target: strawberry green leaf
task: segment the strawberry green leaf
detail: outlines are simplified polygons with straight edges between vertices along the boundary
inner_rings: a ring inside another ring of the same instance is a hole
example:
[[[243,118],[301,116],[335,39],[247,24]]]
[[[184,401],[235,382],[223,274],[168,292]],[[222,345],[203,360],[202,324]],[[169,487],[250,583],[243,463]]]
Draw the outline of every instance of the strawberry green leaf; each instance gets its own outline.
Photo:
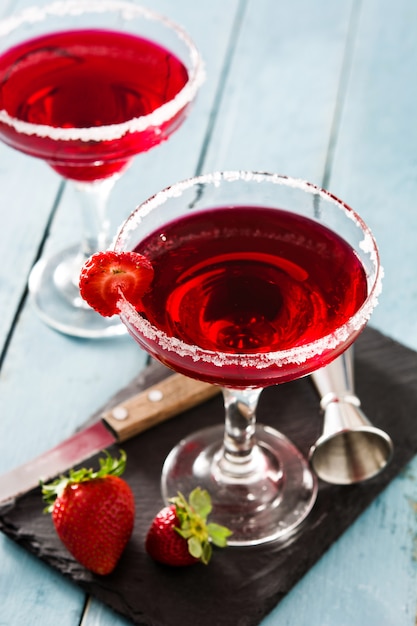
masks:
[[[189,499],[190,505],[199,516],[206,520],[212,509],[210,494],[206,491],[198,487],[190,493]]]
[[[119,476],[119,477],[125,472],[127,456],[124,450],[120,450],[120,459],[113,458],[106,450],[104,451],[105,457],[100,459],[99,460],[100,470],[92,476],[96,478],[103,477],[108,475]]]
[[[61,496],[67,485],[84,482],[99,478],[103,478],[110,475],[117,476],[121,476],[125,470],[127,457],[125,451],[121,450],[119,459],[114,458],[104,449],[104,458],[99,459],[100,470],[95,471],[91,468],[71,469],[69,471],[68,476],[61,476],[49,484],[45,484],[41,483],[43,500],[47,505],[43,512],[52,512],[55,500]]]
[[[201,557],[201,561],[205,564],[208,564],[211,558],[212,554],[212,547],[210,543],[209,542],[205,542],[203,546],[203,553]]]
[[[215,545],[219,547],[223,547],[227,546],[227,538],[233,533],[229,529],[223,526],[219,525],[215,523],[209,523],[207,526],[208,533],[211,540]]]
[[[188,546],[190,554],[195,558],[200,559],[203,553],[203,549],[200,541],[195,537],[191,536],[188,540]]]
[[[179,535],[183,537],[184,539],[188,539],[193,536],[193,530],[188,527],[189,528],[180,527],[176,527],[175,529]]]
[[[174,530],[183,538],[187,541],[189,551],[191,555],[205,564],[208,563],[212,555],[212,543],[218,547],[223,547],[227,546],[227,538],[233,533],[227,528],[215,523],[206,523],[207,517],[211,513],[212,509],[211,497],[207,491],[198,487],[191,492],[188,502],[182,493],[178,492],[177,496],[170,499],[170,503],[174,503],[178,525],[174,526]]]

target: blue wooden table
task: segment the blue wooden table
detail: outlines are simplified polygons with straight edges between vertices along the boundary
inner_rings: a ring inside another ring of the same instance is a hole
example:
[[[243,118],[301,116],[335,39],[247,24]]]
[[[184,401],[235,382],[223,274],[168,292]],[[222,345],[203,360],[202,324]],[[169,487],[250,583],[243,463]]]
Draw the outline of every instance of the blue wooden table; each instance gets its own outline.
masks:
[[[251,169],[275,171],[307,179],[329,189],[357,210],[370,225],[380,245],[385,274],[383,295],[371,321],[374,327],[411,348],[417,350],[417,4],[415,0],[239,0],[213,0],[209,2],[152,0],[148,4],[186,27],[204,56],[208,76],[191,115],[179,131],[164,145],[138,158],[116,187],[109,203],[113,229],[139,202],[166,185],[196,173],[220,169]],[[0,473],[8,470],[61,441],[143,368],[147,357],[129,337],[103,341],[78,340],[56,333],[38,319],[27,293],[27,279],[35,259],[79,240],[80,220],[73,191],[43,163],[0,145],[0,348]],[[415,626],[417,617],[417,461],[416,457],[263,622],[262,626]],[[123,626],[126,622],[2,535],[0,539],[0,626]],[[1,16],[30,1],[7,0],[0,5]]]

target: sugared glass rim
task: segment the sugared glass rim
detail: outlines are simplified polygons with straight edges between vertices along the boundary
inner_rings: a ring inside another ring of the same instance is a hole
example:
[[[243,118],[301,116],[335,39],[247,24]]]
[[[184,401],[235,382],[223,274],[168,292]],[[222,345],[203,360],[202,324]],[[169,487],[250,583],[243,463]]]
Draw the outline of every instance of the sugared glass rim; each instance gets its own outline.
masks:
[[[0,21],[0,37],[6,36],[23,24],[40,22],[49,16],[80,15],[84,13],[104,13],[108,11],[122,11],[126,20],[130,20],[139,16],[161,23],[177,35],[179,40],[184,42],[189,52],[190,67],[188,69],[189,80],[173,99],[146,115],[134,118],[122,123],[96,127],[76,128],[66,128],[30,123],[11,116],[4,109],[0,110],[0,122],[12,127],[16,132],[27,135],[35,135],[42,138],[48,138],[58,141],[106,141],[119,139],[128,133],[141,132],[152,126],[157,127],[170,120],[181,110],[193,101],[199,88],[205,79],[205,73],[203,61],[194,43],[184,29],[163,15],[126,0],[68,0],[58,0],[42,7],[34,6],[22,10]]]
[[[178,197],[191,187],[201,184],[219,185],[223,182],[232,182],[240,180],[259,183],[266,182],[292,187],[323,198],[345,212],[346,216],[354,222],[363,233],[363,239],[358,246],[368,255],[375,268],[375,276],[366,300],[358,310],[349,320],[329,334],[318,340],[286,350],[248,354],[216,352],[188,344],[177,338],[169,336],[151,324],[137,313],[135,309],[122,295],[119,301],[120,317],[145,338],[154,342],[164,351],[172,351],[182,357],[188,357],[196,361],[203,361],[219,367],[226,366],[253,367],[258,369],[289,364],[301,364],[325,352],[334,350],[347,341],[352,334],[359,331],[365,326],[378,302],[382,287],[383,269],[381,265],[378,247],[370,229],[359,215],[350,207],[331,193],[307,181],[273,173],[242,171],[219,171],[190,178],[165,188],[138,206],[122,225],[117,234],[112,247],[117,252],[123,251],[127,237],[149,213],[157,209],[171,198]]]

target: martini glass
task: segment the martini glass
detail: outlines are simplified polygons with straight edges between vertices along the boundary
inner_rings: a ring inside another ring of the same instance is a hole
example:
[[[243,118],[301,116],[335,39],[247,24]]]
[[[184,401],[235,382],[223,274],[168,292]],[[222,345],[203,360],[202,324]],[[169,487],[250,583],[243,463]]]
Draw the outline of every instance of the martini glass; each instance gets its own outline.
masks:
[[[233,530],[230,545],[253,545],[291,537],[306,518],[316,499],[317,483],[303,455],[281,432],[256,422],[256,404],[263,388],[310,374],[342,354],[364,328],[377,301],[382,275],[377,247],[370,230],[353,210],[324,190],[306,182],[272,174],[239,171],[204,175],[166,188],[137,208],[120,229],[113,248],[118,252],[135,250],[147,256],[154,266],[154,282],[149,292],[133,305],[120,295],[120,317],[137,343],[162,363],[182,374],[222,386],[225,403],[225,423],[207,428],[189,435],[170,452],[162,470],[162,492],[165,500],[180,491],[187,494],[197,485],[210,491],[213,503],[213,519]]]
[[[31,7],[0,22],[0,139],[10,146],[27,154],[44,160],[59,174],[73,183],[80,197],[84,231],[82,242],[36,264],[30,276],[29,286],[37,311],[45,322],[61,332],[80,337],[104,337],[126,333],[117,315],[106,320],[89,308],[79,295],[78,279],[81,266],[92,253],[109,246],[109,222],[106,211],[107,199],[116,181],[126,169],[135,155],[148,150],[165,140],[181,125],[203,79],[202,63],[194,44],[183,30],[169,20],[134,3],[122,0],[65,0]]]

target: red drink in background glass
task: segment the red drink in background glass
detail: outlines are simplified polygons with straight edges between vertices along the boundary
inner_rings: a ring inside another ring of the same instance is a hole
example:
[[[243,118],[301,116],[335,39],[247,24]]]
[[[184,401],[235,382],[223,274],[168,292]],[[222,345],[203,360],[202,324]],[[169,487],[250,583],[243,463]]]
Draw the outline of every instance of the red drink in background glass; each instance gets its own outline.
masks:
[[[66,247],[48,258],[42,257],[31,271],[28,284],[33,303],[43,321],[59,332],[78,337],[93,338],[116,336],[127,332],[118,317],[103,318],[81,300],[78,287],[79,273],[84,262],[95,252],[107,248],[111,241],[111,220],[107,213],[107,203],[116,182],[135,156],[160,144],[181,126],[205,77],[203,63],[197,48],[186,32],[167,17],[149,10],[133,0],[46,0],[0,19],[0,141],[19,151],[42,160],[72,184],[82,209],[82,234],[80,243]]]
[[[0,56],[0,109],[6,110],[9,116],[27,123],[65,129],[83,129],[121,124],[148,114],[175,97],[188,81],[188,73],[182,62],[167,50],[147,39],[127,33],[89,29],[58,32],[29,40],[14,47]],[[93,180],[107,177],[122,170],[134,155],[145,151],[164,140],[183,122],[185,107],[161,125],[125,133],[105,141],[61,140],[58,131],[54,139],[36,134],[21,134],[6,124],[0,122],[0,136],[4,142],[28,154],[45,159],[61,175],[79,180]]]
[[[259,354],[292,349],[319,340],[341,326],[355,314],[367,297],[367,280],[362,264],[353,250],[342,238],[318,222],[290,212],[267,208],[242,206],[194,212],[168,224],[149,236],[137,246],[136,250],[151,259],[155,272],[153,286],[137,310],[154,326],[167,335],[196,347],[197,357],[200,349],[231,354]],[[285,366],[258,368],[259,362],[240,370],[230,363],[217,368],[203,359],[177,358],[175,351],[164,351],[164,361],[179,371],[226,385],[270,384],[276,377],[276,382],[294,377],[294,362],[286,372]],[[315,354],[316,366],[322,356]],[[310,371],[315,365],[307,361]]]

